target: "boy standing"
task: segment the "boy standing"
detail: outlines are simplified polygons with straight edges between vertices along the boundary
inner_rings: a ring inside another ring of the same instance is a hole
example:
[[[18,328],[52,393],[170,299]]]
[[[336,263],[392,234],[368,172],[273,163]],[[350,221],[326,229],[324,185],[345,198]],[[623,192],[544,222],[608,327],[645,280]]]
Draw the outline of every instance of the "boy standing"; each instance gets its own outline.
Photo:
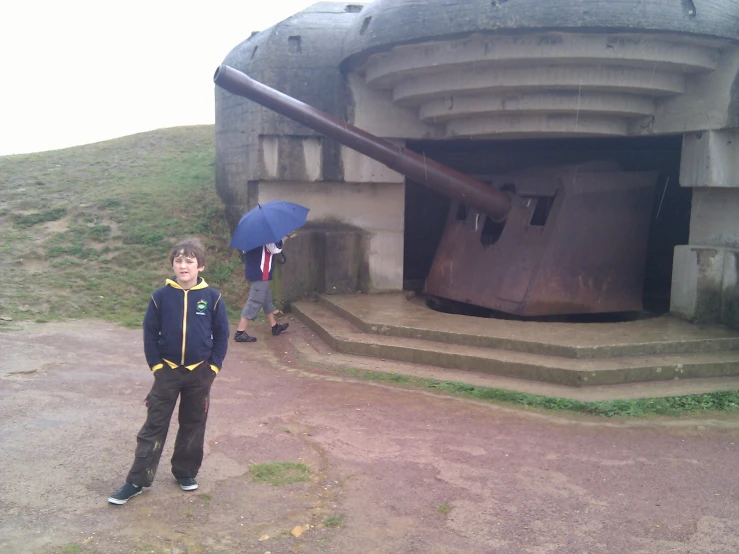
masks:
[[[287,329],[289,324],[277,324],[274,315],[275,309],[270,284],[272,279],[274,255],[282,252],[284,239],[275,243],[270,243],[243,253],[245,264],[245,279],[250,282],[250,290],[249,297],[243,309],[240,320],[234,338],[235,342],[255,342],[257,338],[246,334],[248,322],[255,319],[262,308],[270,324],[273,337],[277,336]]]
[[[143,323],[145,356],[154,376],[154,384],[145,402],[148,410],[146,422],[137,435],[137,445],[134,462],[123,486],[108,498],[108,503],[121,505],[152,485],[177,399],[180,396],[179,417],[179,428],[171,461],[173,474],[183,491],[190,491],[199,488],[195,479],[203,459],[204,438],[211,386],[225,358],[229,333],[229,327],[225,305],[220,293],[209,286],[198,274],[205,268],[205,249],[198,239],[186,239],[176,245],[170,253],[170,262],[174,271],[174,279],[167,279],[165,285],[152,293]]]

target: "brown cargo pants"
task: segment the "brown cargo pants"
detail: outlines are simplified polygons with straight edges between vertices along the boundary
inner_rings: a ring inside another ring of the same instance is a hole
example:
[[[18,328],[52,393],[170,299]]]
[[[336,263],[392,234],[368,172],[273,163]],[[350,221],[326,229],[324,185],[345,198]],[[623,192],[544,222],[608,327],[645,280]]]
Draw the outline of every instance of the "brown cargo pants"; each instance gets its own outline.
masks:
[[[203,362],[192,371],[183,366],[172,369],[166,365],[154,373],[155,381],[145,401],[148,410],[146,421],[137,436],[137,445],[134,461],[126,480],[139,486],[149,487],[153,482],[167,435],[172,414],[179,396],[180,400],[178,419],[179,428],[171,461],[173,474],[176,478],[196,476],[202,462],[206,422],[209,408],[210,389],[216,375],[207,362]]]

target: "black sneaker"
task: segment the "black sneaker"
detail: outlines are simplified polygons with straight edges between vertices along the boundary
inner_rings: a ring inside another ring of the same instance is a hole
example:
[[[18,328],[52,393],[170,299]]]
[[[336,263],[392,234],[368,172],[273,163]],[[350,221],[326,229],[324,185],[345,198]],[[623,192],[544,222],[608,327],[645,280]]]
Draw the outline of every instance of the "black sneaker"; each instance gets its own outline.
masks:
[[[271,328],[273,337],[274,336],[276,336],[280,334],[284,331],[289,327],[289,324],[285,323],[286,324],[276,324]]]
[[[181,478],[177,478],[177,481],[180,487],[183,491],[190,491],[198,489],[198,484],[194,478],[186,477]]]
[[[256,337],[252,337],[245,332],[240,333],[242,334],[236,334],[234,338],[235,342],[254,342],[257,340]]]
[[[108,502],[116,505],[123,505],[131,498],[140,494],[143,492],[143,487],[127,482],[126,482],[117,492],[108,497]]]
[[[245,333],[245,331],[237,330],[236,330],[234,335],[234,339],[235,339],[241,335]]]

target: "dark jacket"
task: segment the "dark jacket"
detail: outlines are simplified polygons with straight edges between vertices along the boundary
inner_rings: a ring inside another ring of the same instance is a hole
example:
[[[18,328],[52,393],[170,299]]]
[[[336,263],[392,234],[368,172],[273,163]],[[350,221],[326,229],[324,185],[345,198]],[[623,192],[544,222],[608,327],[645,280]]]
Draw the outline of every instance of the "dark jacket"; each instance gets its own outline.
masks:
[[[226,353],[229,335],[229,326],[225,304],[219,291],[210,287],[200,276],[196,285],[188,290],[182,289],[176,281],[167,278],[165,286],[158,289],[152,294],[143,322],[145,356],[151,369],[165,359],[180,365],[188,365],[204,361],[221,369]]]
[[[248,251],[244,253],[245,269],[245,278],[249,281],[268,281],[272,279],[274,263],[274,255],[282,251],[283,241],[279,241],[275,243],[276,249],[274,253],[270,253],[266,246],[261,246]]]

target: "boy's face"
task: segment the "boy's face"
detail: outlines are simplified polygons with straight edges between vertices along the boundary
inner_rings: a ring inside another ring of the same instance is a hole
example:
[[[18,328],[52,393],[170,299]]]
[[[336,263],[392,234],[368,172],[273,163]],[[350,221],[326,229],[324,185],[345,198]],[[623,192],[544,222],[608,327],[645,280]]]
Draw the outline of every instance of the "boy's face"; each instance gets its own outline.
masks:
[[[188,289],[196,284],[199,272],[204,271],[204,266],[199,266],[198,261],[195,257],[186,256],[182,252],[173,258],[173,268],[177,283],[183,288]]]

